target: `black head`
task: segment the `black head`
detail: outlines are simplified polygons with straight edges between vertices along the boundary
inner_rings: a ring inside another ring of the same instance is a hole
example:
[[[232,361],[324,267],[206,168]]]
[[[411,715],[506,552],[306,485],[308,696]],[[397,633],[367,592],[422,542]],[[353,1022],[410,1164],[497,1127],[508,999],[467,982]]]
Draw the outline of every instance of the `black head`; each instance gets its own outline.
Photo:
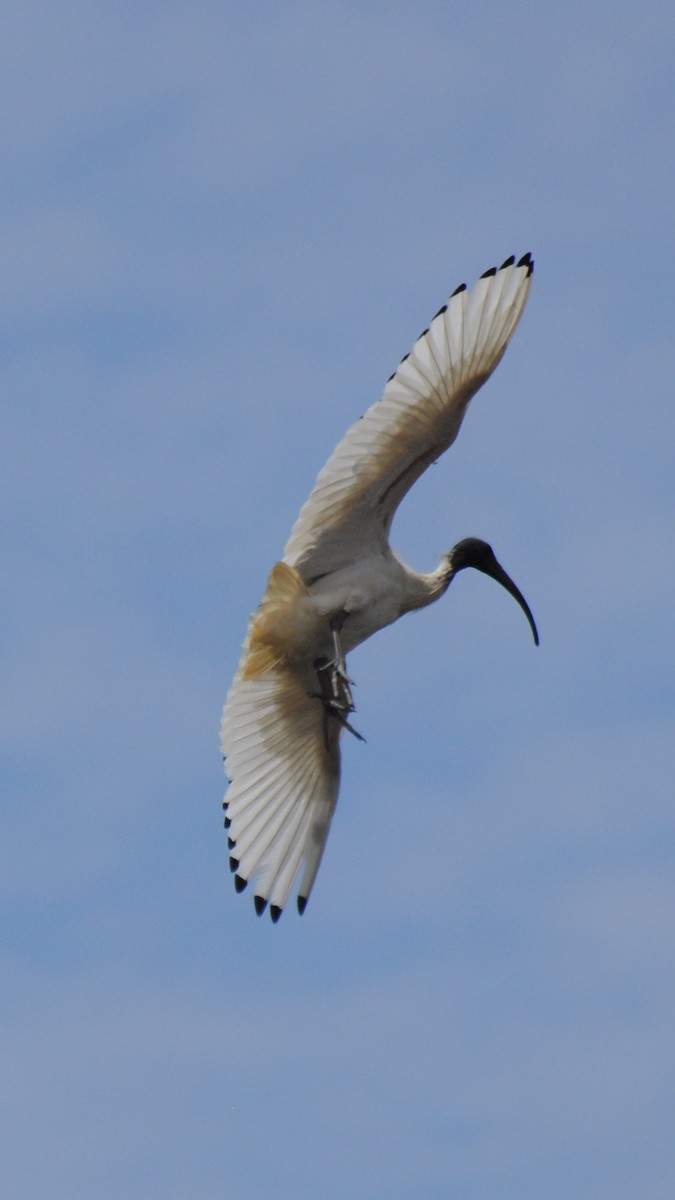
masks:
[[[523,595],[499,563],[490,545],[482,540],[473,537],[464,539],[455,545],[448,555],[448,561],[452,577],[460,570],[471,567],[488,575],[499,583],[511,594],[521,607],[527,618],[531,628],[535,644],[539,646],[539,637],[533,616]]]

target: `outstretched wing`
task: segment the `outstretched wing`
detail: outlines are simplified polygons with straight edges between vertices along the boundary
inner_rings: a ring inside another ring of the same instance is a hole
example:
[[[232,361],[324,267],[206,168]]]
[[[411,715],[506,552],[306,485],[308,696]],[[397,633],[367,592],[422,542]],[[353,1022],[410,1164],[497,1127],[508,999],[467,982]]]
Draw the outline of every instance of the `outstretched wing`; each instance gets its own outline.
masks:
[[[534,265],[529,253],[516,264],[512,256],[498,269],[487,271],[468,292],[463,284],[439,311],[391,377],[382,396],[348,432],[317,477],[316,484],[299,515],[284,552],[284,561],[297,569],[306,582],[384,549],[396,508],[414,482],[455,440],[470,399],[498,365],[526,304]]]
[[[303,913],[319,867],[338,795],[340,771],[339,724],[325,716],[322,703],[308,694],[317,683],[310,672],[307,678],[289,666],[277,649],[274,636],[276,622],[292,604],[298,589],[305,590],[298,576],[282,563],[272,570],[264,601],[251,621],[239,668],[227,698],[221,725],[221,744],[230,785],[224,806],[236,889],[240,891],[254,877],[256,910],[260,916],[269,902],[273,922],[279,919],[300,868],[304,864],[297,901],[299,911]]]

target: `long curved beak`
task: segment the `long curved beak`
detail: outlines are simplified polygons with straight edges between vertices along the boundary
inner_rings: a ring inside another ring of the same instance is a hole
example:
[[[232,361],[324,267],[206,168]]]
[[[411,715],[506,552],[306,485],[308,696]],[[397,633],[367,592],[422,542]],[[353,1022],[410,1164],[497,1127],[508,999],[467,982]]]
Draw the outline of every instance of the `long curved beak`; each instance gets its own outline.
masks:
[[[539,637],[535,621],[531,611],[524,597],[516,585],[495,557],[491,550],[490,555],[486,555],[479,561],[475,561],[471,564],[477,569],[488,575],[504,587],[517,602],[523,611],[529,623],[535,644],[539,646]]]

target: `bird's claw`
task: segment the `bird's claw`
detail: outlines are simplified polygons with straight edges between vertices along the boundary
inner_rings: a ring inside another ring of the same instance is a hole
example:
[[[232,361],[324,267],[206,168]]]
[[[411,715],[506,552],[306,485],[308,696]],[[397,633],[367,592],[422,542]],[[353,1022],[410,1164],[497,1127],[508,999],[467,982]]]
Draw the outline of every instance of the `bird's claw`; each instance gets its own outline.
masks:
[[[334,660],[320,658],[315,661],[314,666],[321,691],[309,693],[310,697],[321,699],[324,709],[326,742],[328,746],[328,733],[327,718],[332,717],[359,740],[365,741],[362,735],[357,732],[346,718],[355,708],[350,688],[353,682],[347,674],[344,664],[344,659]]]
[[[328,750],[328,731],[327,718],[330,716],[337,720],[340,725],[347,730],[360,741],[365,742],[365,737],[358,732],[350,723],[347,719],[343,710],[335,704],[324,702],[324,716],[326,745]]]

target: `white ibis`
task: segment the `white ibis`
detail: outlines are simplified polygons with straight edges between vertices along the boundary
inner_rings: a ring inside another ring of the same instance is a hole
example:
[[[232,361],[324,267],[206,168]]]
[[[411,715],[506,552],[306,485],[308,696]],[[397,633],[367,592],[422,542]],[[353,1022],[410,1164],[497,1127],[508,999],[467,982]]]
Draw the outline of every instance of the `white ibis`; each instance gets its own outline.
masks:
[[[221,743],[230,785],[224,806],[235,886],[239,892],[253,879],[255,908],[259,916],[269,906],[272,921],[278,920],[302,866],[296,907],[303,914],[318,871],[337,800],[340,774],[340,737],[345,729],[359,737],[349,720],[354,708],[344,655],[404,613],[426,606],[443,595],[458,571],[471,566],[502,583],[523,609],[538,645],[536,625],[526,601],[486,543],[473,537],[458,542],[429,575],[415,572],[390,548],[388,536],[397,507],[416,479],[454,442],[470,400],[499,363],[525,307],[534,264],[529,254],[486,271],[469,291],[463,283],[441,308],[388,381],[382,396],[349,431],[327,461],[295,524],[281,560],[272,569],[261,605],[251,617],[239,667],[226,701],[221,726]]]

